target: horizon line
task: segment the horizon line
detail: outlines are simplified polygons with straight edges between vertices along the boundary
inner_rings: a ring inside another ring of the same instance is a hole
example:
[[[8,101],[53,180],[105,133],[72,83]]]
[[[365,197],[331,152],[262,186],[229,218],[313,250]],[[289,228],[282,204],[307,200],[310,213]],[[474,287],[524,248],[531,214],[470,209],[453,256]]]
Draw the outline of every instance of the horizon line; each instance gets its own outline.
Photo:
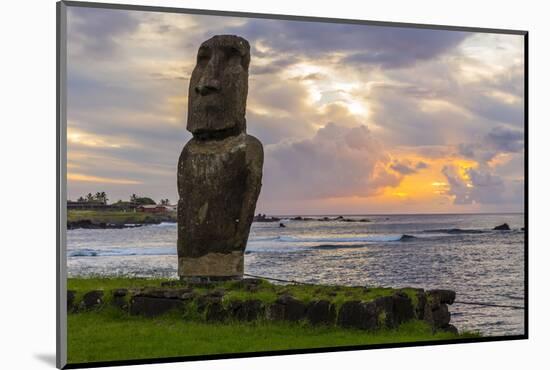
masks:
[[[279,213],[281,214],[271,213],[264,213],[265,215],[272,216],[282,217],[289,216],[403,216],[426,215],[495,215],[518,214],[525,214],[525,211],[510,211],[508,212],[437,212],[415,213],[318,213],[314,214],[302,213],[287,214]],[[262,212],[257,213],[261,214]]]

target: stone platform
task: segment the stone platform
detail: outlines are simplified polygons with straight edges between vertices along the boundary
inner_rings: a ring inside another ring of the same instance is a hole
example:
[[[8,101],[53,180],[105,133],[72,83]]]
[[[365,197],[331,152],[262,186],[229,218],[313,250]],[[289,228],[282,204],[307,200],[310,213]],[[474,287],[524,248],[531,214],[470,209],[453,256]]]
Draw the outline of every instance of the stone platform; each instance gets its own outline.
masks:
[[[84,292],[68,291],[67,312],[72,313],[101,309],[112,306],[128,312],[132,315],[141,315],[147,317],[155,317],[171,312],[181,313],[182,318],[191,317],[209,322],[253,321],[258,320],[297,322],[306,321],[312,325],[322,325],[371,330],[396,327],[401,324],[414,319],[427,321],[434,330],[458,331],[450,322],[449,305],[453,304],[456,292],[449,290],[427,290],[412,288],[399,289],[332,286],[321,286],[273,285],[259,279],[245,279],[228,283],[198,281],[194,283],[169,282],[157,287],[103,290],[95,290]]]

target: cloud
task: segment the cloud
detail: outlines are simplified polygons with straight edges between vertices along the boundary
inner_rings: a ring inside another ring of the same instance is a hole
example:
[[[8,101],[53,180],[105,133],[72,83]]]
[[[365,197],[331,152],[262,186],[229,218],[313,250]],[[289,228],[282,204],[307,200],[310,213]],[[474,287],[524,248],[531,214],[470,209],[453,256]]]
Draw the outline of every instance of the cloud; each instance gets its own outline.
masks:
[[[415,166],[415,168],[416,170],[425,169],[429,167],[430,166],[426,163],[422,161],[419,161]]]
[[[416,173],[420,170],[428,168],[429,166],[428,164],[422,161],[418,162],[415,164],[408,160],[404,160],[400,161],[399,160],[395,160],[391,163],[390,168],[395,171],[402,175],[408,175]]]
[[[523,43],[516,36],[504,35],[495,41],[495,35],[383,27],[129,11],[70,8],[69,19],[68,103],[69,127],[78,135],[69,137],[69,168],[90,179],[127,179],[137,184],[105,182],[103,188],[113,199],[128,198],[129,190],[159,198],[176,198],[175,176],[177,157],[190,135],[186,130],[188,78],[194,66],[198,45],[216,33],[236,33],[250,40],[252,49],[247,120],[249,133],[258,137],[264,144],[266,154],[262,198],[281,202],[287,198],[297,211],[321,203],[318,199],[336,199],[347,208],[355,197],[369,203],[386,188],[438,175],[444,161],[459,155],[477,162],[476,172],[464,179],[460,169],[456,180],[451,169],[445,171],[456,183],[452,192],[487,202],[490,194],[472,190],[468,185],[491,188],[505,200],[520,192],[523,176],[523,126]],[[99,182],[69,180],[69,195],[98,191]],[[335,204],[327,200],[325,210]],[[299,200],[312,199],[306,206]],[[499,190],[498,179],[502,181],[503,190]],[[457,200],[468,203],[462,195]]]
[[[141,182],[133,180],[125,179],[108,178],[104,177],[91,176],[83,174],[77,173],[69,173],[67,177],[69,181],[84,182],[90,182],[106,184],[118,184],[131,185],[140,184]]]
[[[523,206],[524,193],[523,190],[523,180],[512,180],[506,179],[494,174],[489,169],[478,168],[480,169],[471,168],[465,169],[462,175],[456,166],[449,165],[444,167],[442,171],[448,182],[449,186],[446,194],[452,197],[455,205],[474,204],[517,204]]]
[[[130,34],[138,28],[140,22],[132,13],[124,10],[101,9],[72,7],[68,7],[68,47],[69,53],[74,52],[84,53],[90,57],[97,58],[102,58],[110,55],[119,49],[117,43],[119,37]]]
[[[523,151],[524,147],[524,132],[521,130],[510,128],[503,126],[499,126],[492,129],[478,141],[471,143],[462,143],[458,145],[458,150],[461,155],[467,158],[474,159],[484,164],[490,161],[499,154],[504,153],[518,153]]]
[[[316,58],[328,54],[345,53],[341,63],[354,64],[370,64],[390,68],[404,67],[414,64],[419,61],[433,58],[455,47],[472,33],[449,31],[438,31],[418,29],[329,23],[289,21],[257,19],[251,19],[241,26],[232,28],[229,32],[241,35],[253,42],[260,41],[275,52],[291,53]]]
[[[394,172],[387,169],[390,159],[383,146],[371,133],[366,126],[359,126],[348,128],[334,123],[330,123],[318,130],[314,137],[299,141],[287,142],[267,146],[265,151],[264,182],[261,197],[268,200],[279,199],[316,199],[353,196],[368,197],[376,194],[385,187],[398,185],[402,177]]]
[[[398,162],[396,161],[390,165],[390,168],[395,171],[403,175],[412,174],[417,172],[416,169],[406,162]]]

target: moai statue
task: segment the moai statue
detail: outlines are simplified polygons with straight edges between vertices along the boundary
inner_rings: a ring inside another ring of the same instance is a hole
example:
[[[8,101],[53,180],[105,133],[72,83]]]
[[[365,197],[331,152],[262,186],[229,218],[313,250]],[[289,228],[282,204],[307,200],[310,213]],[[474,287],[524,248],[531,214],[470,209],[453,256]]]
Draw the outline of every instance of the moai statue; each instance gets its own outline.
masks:
[[[248,69],[250,61],[250,46],[246,40],[238,36],[222,35],[213,37],[201,44],[198,52],[197,63],[192,73],[189,85],[187,130],[193,134],[193,138],[185,145],[179,159],[178,172],[178,272],[180,278],[199,278],[216,279],[239,278],[243,275],[244,252],[261,186],[263,159],[263,148],[261,142],[254,137],[246,134],[246,122],[245,117],[248,86]]]

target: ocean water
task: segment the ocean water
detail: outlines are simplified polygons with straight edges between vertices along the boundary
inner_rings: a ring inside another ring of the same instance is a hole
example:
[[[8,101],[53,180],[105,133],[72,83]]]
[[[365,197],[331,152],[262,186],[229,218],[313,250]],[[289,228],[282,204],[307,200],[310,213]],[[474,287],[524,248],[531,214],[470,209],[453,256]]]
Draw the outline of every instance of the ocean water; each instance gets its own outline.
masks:
[[[369,218],[370,222],[314,221],[293,221],[288,218],[282,220],[287,228],[280,228],[278,223],[253,223],[245,255],[245,273],[312,283],[377,286],[433,288],[454,289],[457,293],[457,301],[517,306],[524,307],[524,243],[524,214],[480,214],[476,215],[384,215],[346,216],[353,219]],[[68,270],[69,276],[103,276],[177,277],[176,224],[163,224],[124,229],[90,230],[80,229],[67,231]],[[461,330],[478,330],[484,335],[515,335],[524,333],[524,310],[508,308],[471,305],[456,303],[449,307],[452,315],[451,323]],[[512,231],[493,231],[493,226],[508,222]]]

